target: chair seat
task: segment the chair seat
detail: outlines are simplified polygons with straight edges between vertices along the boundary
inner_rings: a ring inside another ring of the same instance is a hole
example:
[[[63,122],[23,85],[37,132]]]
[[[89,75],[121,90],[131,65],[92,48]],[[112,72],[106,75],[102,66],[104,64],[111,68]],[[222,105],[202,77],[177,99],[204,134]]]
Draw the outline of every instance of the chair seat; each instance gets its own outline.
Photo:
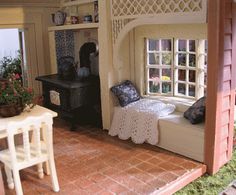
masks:
[[[47,154],[46,146],[44,142],[41,142],[41,155],[39,156],[38,157],[36,147],[34,144],[30,144],[30,160],[26,162],[28,163],[26,165],[25,162],[24,150],[23,145],[20,145],[16,147],[16,157],[19,168],[22,169],[28,167],[29,165],[30,164],[35,165],[33,164],[38,163],[46,161],[48,157],[48,152]],[[0,161],[1,161],[10,168],[11,168],[10,156],[10,152],[9,149],[4,150],[0,151]]]

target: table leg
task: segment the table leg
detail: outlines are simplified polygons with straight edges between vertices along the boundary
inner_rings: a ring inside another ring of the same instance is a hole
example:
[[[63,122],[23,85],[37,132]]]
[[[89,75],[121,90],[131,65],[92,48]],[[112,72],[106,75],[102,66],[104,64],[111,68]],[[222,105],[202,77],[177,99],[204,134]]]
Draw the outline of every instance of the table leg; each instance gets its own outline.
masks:
[[[44,172],[46,175],[50,175],[50,170],[48,161],[47,160],[44,164],[43,162],[43,168]],[[46,137],[46,132],[45,132],[47,129],[48,128],[43,125],[41,131],[42,129],[42,139],[46,144],[47,135]]]

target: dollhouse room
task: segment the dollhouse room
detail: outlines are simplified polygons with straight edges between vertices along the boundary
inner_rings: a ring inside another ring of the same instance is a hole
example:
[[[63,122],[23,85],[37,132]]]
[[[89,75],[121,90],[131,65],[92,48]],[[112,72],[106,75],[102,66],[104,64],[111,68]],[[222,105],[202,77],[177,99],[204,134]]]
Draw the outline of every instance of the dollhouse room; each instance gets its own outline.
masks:
[[[205,174],[214,175],[231,160],[233,154],[234,126],[236,58],[236,2],[232,0],[0,0],[0,90],[0,194],[65,194],[81,195],[86,194],[155,194],[166,195],[173,194]],[[10,42],[14,42],[18,48],[8,52]]]

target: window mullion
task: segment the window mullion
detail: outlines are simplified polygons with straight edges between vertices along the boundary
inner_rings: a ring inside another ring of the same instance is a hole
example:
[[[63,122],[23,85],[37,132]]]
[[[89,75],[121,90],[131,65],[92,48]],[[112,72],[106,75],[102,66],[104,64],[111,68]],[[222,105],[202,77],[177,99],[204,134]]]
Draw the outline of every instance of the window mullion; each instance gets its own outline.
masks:
[[[149,88],[149,67],[146,67],[146,80],[145,78],[146,82],[146,87],[147,93],[150,93]]]
[[[203,96],[204,96],[204,63],[205,57],[204,53],[205,51],[204,40],[199,40],[198,51],[198,57],[199,55],[198,60],[199,58],[198,63],[198,75],[199,73],[198,78],[198,89],[197,98],[199,98]]]
[[[149,88],[149,41],[150,40],[146,39],[146,54],[147,52],[146,59],[146,75],[145,82],[146,80],[145,84],[146,88],[146,93],[150,93]]]
[[[185,84],[186,88],[185,93],[186,96],[189,96],[189,40],[186,40],[186,78],[185,82],[186,80]]]
[[[197,80],[196,81],[196,97],[198,100],[201,95],[203,93],[201,92],[202,90],[201,84],[202,78],[202,69],[201,71],[202,66],[201,68],[202,56],[201,47],[202,43],[201,43],[202,41],[200,40],[196,43],[198,44],[197,48],[196,59],[196,68],[197,66],[196,75]]]
[[[171,85],[172,93],[171,91],[172,95],[173,96],[174,96],[175,86],[175,67],[174,69],[175,65],[175,60],[174,62],[175,58],[174,60],[175,50],[175,45],[174,38],[172,38],[171,42],[172,44],[172,46],[171,51],[172,49],[171,58],[171,76],[172,80]]]
[[[174,55],[173,53],[174,57],[174,79],[173,77],[174,91],[173,89],[174,93],[174,96],[177,95],[178,91],[178,68],[177,70],[178,62],[178,52],[177,54],[178,48],[178,40],[175,40],[174,38]]]

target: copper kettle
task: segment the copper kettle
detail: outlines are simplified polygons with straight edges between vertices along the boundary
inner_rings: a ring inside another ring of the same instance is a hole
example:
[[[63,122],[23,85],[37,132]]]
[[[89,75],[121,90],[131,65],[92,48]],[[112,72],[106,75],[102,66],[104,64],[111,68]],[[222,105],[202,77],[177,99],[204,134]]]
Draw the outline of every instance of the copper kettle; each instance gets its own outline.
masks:
[[[67,14],[65,12],[58,10],[60,11],[58,11],[54,14],[52,14],[52,18],[53,24],[54,22],[57,26],[61,25],[64,25],[66,17]]]

